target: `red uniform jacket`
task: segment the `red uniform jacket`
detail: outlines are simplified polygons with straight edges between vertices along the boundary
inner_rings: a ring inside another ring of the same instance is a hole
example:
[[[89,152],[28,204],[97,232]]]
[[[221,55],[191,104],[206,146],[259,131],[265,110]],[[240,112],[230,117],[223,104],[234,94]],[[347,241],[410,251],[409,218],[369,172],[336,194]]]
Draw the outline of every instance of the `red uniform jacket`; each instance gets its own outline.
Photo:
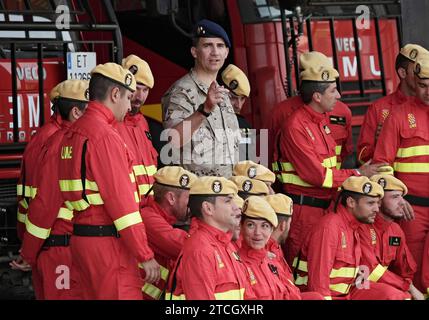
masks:
[[[408,97],[403,94],[398,87],[396,91],[373,102],[368,108],[362,125],[360,131],[360,133],[357,145],[357,149],[358,161],[363,164],[369,160],[372,159],[374,152],[377,140],[376,134],[379,133],[385,121],[393,109],[406,102]]]
[[[344,181],[349,177],[353,175],[358,175],[357,170],[341,169],[337,169],[336,145],[329,122],[329,115],[315,112],[311,107],[305,105],[294,112],[282,129],[281,133],[282,137],[280,142],[283,190],[288,193],[298,194],[325,199],[331,199]]]
[[[68,234],[72,235],[72,224],[73,212],[65,207],[62,198],[58,183],[58,162],[56,157],[59,153],[60,144],[65,133],[70,128],[71,123],[67,121],[63,121],[62,128],[54,133],[46,142],[39,156],[39,166],[37,174],[34,180],[34,186],[36,186],[38,191],[36,197],[31,201],[27,217],[26,226],[27,231],[24,236],[21,254],[27,262],[34,265],[41,248],[45,240],[52,234],[57,235]]]
[[[154,201],[150,201],[148,206],[141,210],[141,214],[145,224],[149,245],[154,252],[156,261],[161,265],[161,279],[155,284],[146,283],[143,288],[144,298],[145,300],[154,299],[158,300],[161,296],[165,288],[170,273],[174,266],[174,264],[182,249],[186,238],[188,237],[188,233],[185,231],[177,228],[173,228],[173,226],[177,221],[175,217],[167,213],[159,204]]]
[[[137,113],[136,115],[131,115],[127,114],[123,122],[114,123],[116,128],[125,142],[133,157],[133,169],[138,185],[141,202],[141,206],[146,206],[148,198],[153,196],[153,192],[151,190],[149,195],[145,196],[151,189],[154,182],[153,176],[157,170],[157,157],[158,155],[152,144],[147,121],[141,113]]]
[[[378,215],[373,225],[364,224],[359,228],[362,251],[362,265],[367,265],[370,269],[369,281],[385,283],[404,291],[408,291],[417,267],[413,257],[407,246],[405,236],[402,230],[398,224],[394,222],[386,220]]]
[[[250,283],[257,300],[301,300],[300,290],[292,283],[291,279],[286,279],[283,267],[280,266],[277,258],[269,254],[269,252],[265,249],[257,250],[250,248],[244,240],[239,251],[240,257],[246,266]],[[245,298],[248,299],[247,295]]]
[[[175,289],[172,293],[171,299],[190,300],[242,300],[246,297],[254,297],[251,292],[245,267],[231,242],[232,234],[224,232],[200,220],[192,222],[197,228],[185,242],[182,253],[175,268],[176,268],[175,277],[173,272],[169,280],[169,291]],[[172,289],[173,283],[176,283],[176,287]],[[171,295],[167,295],[168,300]]]
[[[332,132],[332,136],[336,142],[337,168],[341,168],[341,162],[345,157],[353,152],[352,132],[351,121],[352,115],[348,106],[338,100],[332,112],[329,112],[329,125]],[[275,107],[269,120],[266,126],[269,130],[269,155],[273,155],[273,170],[278,173],[279,169],[278,164],[276,161],[278,161],[280,154],[279,146],[280,132],[282,127],[287,121],[291,114],[302,106],[304,105],[301,96],[295,96],[281,102]]]
[[[301,260],[298,266],[299,276],[296,283],[307,285],[309,291],[315,291],[320,293],[327,299],[347,299],[350,289],[354,286],[356,277],[361,260],[361,248],[359,234],[357,230],[361,224],[358,220],[341,205],[339,205],[336,213],[330,212],[322,218],[319,224],[315,226],[309,235],[302,249]]]
[[[416,98],[410,98],[407,102],[398,107],[396,111],[390,115],[386,121],[380,134],[379,141],[383,141],[383,143],[378,143],[375,149],[373,163],[380,163],[385,162],[393,166],[395,172],[395,176],[407,185],[410,195],[418,196],[427,198],[429,193],[429,177],[427,168],[429,161],[429,153],[426,149],[429,144],[429,108]]]
[[[139,210],[139,200],[134,176],[132,172],[132,164],[127,147],[118,133],[112,127],[115,122],[114,115],[108,108],[97,102],[91,101],[84,115],[74,123],[61,142],[61,151],[59,169],[60,188],[67,207],[78,212],[73,223],[87,225],[114,225],[120,234],[120,238],[108,237],[116,240],[123,246],[122,250],[127,250],[139,263],[153,258],[153,252],[148,246],[145,228]],[[85,165],[86,169],[85,191],[82,184],[82,154],[86,143]],[[91,237],[86,239],[93,244],[106,242],[106,237]],[[87,257],[96,261],[97,257]],[[87,199],[82,198],[84,191]],[[109,251],[114,248],[104,248]]]
[[[17,186],[18,209],[17,222],[17,229],[18,237],[22,239],[25,228],[24,222],[25,223],[28,207],[30,200],[34,198],[37,192],[37,188],[33,185],[34,177],[39,170],[38,165],[39,154],[48,138],[55,132],[60,129],[63,121],[61,117],[58,113],[55,113],[46,124],[39,128],[26,147],[21,164],[21,174]]]

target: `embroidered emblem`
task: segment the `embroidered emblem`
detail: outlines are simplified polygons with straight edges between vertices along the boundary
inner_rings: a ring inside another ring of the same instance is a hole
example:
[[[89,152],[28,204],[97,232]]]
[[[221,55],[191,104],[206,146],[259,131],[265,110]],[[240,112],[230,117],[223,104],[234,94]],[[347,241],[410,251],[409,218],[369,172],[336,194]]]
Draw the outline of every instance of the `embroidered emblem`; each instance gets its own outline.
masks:
[[[375,240],[377,239],[375,230],[372,228],[370,228],[371,242],[372,245],[376,245],[377,241]]]
[[[390,113],[391,112],[387,109],[383,109],[382,112],[382,116],[383,122],[386,120]]]
[[[250,167],[248,170],[248,177],[252,179],[256,177],[257,173],[257,171],[256,167]]]
[[[417,126],[416,122],[416,118],[415,118],[414,114],[410,113],[411,114],[408,114],[409,127],[412,128],[416,128]]]
[[[224,268],[224,264],[218,252],[216,250],[214,251],[215,257],[218,263],[218,267],[220,268]]]
[[[189,176],[185,174],[181,176],[179,180],[179,182],[182,188],[183,187],[187,187],[189,183]]]
[[[347,247],[346,237],[344,233],[345,232],[341,232],[341,245],[342,249],[346,249]]]
[[[372,191],[372,187],[371,183],[367,182],[369,183],[365,183],[362,188],[362,190],[364,194],[368,194]]]
[[[378,183],[384,190],[386,187],[386,180],[384,178],[380,178],[378,181]]]
[[[243,190],[243,191],[248,192],[252,189],[253,185],[251,181],[249,180],[245,180],[242,186]]]
[[[325,133],[329,135],[330,133],[331,135],[331,131],[330,128],[326,125],[324,127]]]
[[[255,285],[257,283],[256,278],[251,268],[247,266],[247,269],[249,274],[249,278],[251,285]]]
[[[315,141],[315,138],[313,134],[309,128],[307,127],[305,127],[306,130],[312,140]]]
[[[329,80],[330,76],[329,72],[327,71],[323,71],[321,75],[322,80],[327,81]]]
[[[217,181],[214,181],[212,185],[212,189],[214,193],[220,193],[222,189],[222,185],[220,181],[216,180]]]

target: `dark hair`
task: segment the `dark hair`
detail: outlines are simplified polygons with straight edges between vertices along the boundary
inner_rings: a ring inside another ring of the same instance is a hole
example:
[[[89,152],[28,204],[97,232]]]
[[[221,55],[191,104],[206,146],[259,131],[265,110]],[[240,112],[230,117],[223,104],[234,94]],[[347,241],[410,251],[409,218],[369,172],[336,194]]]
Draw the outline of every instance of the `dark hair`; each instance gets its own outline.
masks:
[[[155,182],[153,185],[154,199],[156,202],[161,203],[167,192],[173,192],[177,197],[180,193],[181,189],[164,185],[159,184]]]
[[[189,198],[188,206],[190,210],[190,213],[191,217],[195,217],[200,218],[202,217],[202,203],[206,201],[210,203],[215,204],[216,198],[216,196],[207,196],[191,195]]]
[[[254,195],[243,191],[238,191],[238,196],[244,200],[245,200],[251,196]]]
[[[362,198],[365,196],[362,194],[357,193],[343,190],[339,195],[337,199],[335,204],[334,209],[335,213],[337,210],[338,204],[339,202],[342,206],[347,207],[347,199],[350,197],[356,201],[357,202]]]
[[[199,43],[200,38],[198,37],[193,37],[192,40],[192,47],[197,47]]]
[[[407,70],[409,64],[414,62],[412,61],[404,56],[405,55],[399,54],[398,54],[396,58],[395,65],[395,69],[398,75],[399,76],[398,72],[399,68],[403,68],[403,69]]]
[[[307,81],[305,80],[301,82],[300,90],[300,94],[304,103],[307,104],[311,102],[314,93],[317,92],[322,94],[327,90],[331,83],[327,82]]]
[[[102,75],[97,73],[97,74],[92,75],[89,85],[89,98],[91,101],[95,100],[99,101],[103,101],[107,99],[108,95],[114,86],[120,89],[121,98],[126,94],[127,89],[119,84]]]
[[[276,214],[278,220],[278,224],[279,226],[281,222],[283,221],[287,221],[292,218],[290,217],[292,216],[288,216],[281,214]]]
[[[54,103],[53,109],[57,111],[60,115],[62,119],[67,120],[68,120],[71,110],[75,107],[82,111],[86,108],[87,102],[84,102],[80,101],[61,98],[57,98]]]

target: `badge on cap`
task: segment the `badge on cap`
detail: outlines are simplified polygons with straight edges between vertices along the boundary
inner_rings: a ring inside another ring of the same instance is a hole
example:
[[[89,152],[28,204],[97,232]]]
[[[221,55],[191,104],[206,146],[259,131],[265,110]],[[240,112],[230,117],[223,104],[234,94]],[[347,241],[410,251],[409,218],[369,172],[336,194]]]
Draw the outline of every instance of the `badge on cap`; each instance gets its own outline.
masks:
[[[242,210],[242,212],[246,212],[247,210],[248,205],[248,201],[246,200],[243,205]]]
[[[242,186],[242,187],[245,192],[249,192],[252,189],[253,185],[251,181],[249,180],[245,180]]]
[[[364,194],[368,194],[372,191],[372,187],[371,183],[365,183],[362,188],[362,190]]]
[[[329,71],[323,71],[321,75],[322,80],[327,81],[329,80],[330,76]]]
[[[234,90],[238,88],[239,84],[237,80],[232,80],[229,85],[229,88],[232,90]]]
[[[255,167],[250,167],[248,170],[248,177],[252,179],[256,177],[257,173],[257,168]]]
[[[132,75],[130,74],[126,74],[125,80],[125,84],[128,86],[130,86],[132,83]]]
[[[199,26],[197,29],[197,33],[198,35],[205,34],[205,30],[203,26]]]
[[[134,75],[136,75],[138,71],[138,67],[136,65],[132,65],[129,69],[130,72]]]
[[[414,60],[417,57],[418,53],[417,49],[412,49],[410,52],[410,58]]]
[[[415,67],[415,73],[418,74],[421,72],[421,66],[418,62]]]
[[[85,90],[85,97],[88,101],[90,96],[89,94],[89,88]]]
[[[384,178],[380,178],[378,181],[378,184],[384,189],[386,186],[386,180]]]
[[[212,185],[212,189],[214,193],[220,193],[222,189],[222,185],[220,181],[216,180],[217,181],[214,181]]]
[[[189,179],[190,180],[188,175],[185,174],[181,176],[179,180],[179,182],[182,188],[183,187],[187,187],[189,183]]]

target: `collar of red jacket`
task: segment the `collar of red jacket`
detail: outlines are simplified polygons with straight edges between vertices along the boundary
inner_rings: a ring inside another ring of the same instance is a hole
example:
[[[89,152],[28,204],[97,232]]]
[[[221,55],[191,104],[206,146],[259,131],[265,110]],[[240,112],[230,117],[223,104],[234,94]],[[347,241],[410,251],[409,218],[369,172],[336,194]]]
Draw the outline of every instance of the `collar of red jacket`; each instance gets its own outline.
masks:
[[[354,230],[355,230],[360,226],[363,224],[355,218],[351,212],[349,212],[347,208],[340,204],[338,204],[337,210],[337,214],[338,214],[343,217],[343,218],[347,224],[349,226]]]
[[[50,120],[51,122],[60,128],[60,126],[61,128],[64,121],[61,116],[59,112],[56,112],[51,116]]]
[[[327,124],[323,122],[325,121],[326,123],[327,117],[327,113],[320,113],[315,111],[308,105],[304,104],[303,107],[304,109],[310,117],[313,122],[317,124],[321,123],[322,124]]]
[[[92,117],[95,116],[101,120],[104,121],[109,124],[113,124],[116,121],[113,113],[111,110],[101,103],[97,101],[90,101],[84,115]]]
[[[255,249],[249,246],[245,240],[243,238],[241,249],[240,247],[239,253],[241,257],[246,257],[250,259],[250,260],[257,261],[261,263],[262,263],[267,256],[268,252],[266,248],[260,249]]]
[[[400,90],[400,86],[398,84],[397,90],[393,93],[392,98],[393,96],[392,103],[394,105],[398,105],[406,102],[409,98]]]
[[[270,237],[270,239],[268,241],[266,246],[267,250],[273,252],[277,250],[281,250],[281,246],[280,245],[277,241]]]
[[[410,100],[416,107],[421,108],[425,111],[429,111],[429,106],[424,103],[419,99],[416,97],[412,97]]]
[[[375,225],[377,229],[382,230],[386,230],[389,226],[389,225],[393,223],[393,221],[384,219],[381,215],[377,214],[374,224],[374,227]]]
[[[141,121],[143,116],[141,115],[143,114],[139,113],[132,115],[128,113],[127,113],[124,119],[124,124],[131,126],[129,125],[135,126]]]
[[[232,236],[232,232],[225,232],[215,227],[214,227],[199,219],[196,219],[191,223],[195,224],[198,229],[198,231],[202,231],[209,234],[221,243],[225,245],[231,243]]]
[[[151,201],[148,205],[153,208],[155,212],[159,213],[170,225],[174,225],[177,221],[177,218],[170,214],[155,201]]]
[[[63,129],[68,130],[71,126],[73,124],[72,122],[63,120],[61,124],[61,129]]]

